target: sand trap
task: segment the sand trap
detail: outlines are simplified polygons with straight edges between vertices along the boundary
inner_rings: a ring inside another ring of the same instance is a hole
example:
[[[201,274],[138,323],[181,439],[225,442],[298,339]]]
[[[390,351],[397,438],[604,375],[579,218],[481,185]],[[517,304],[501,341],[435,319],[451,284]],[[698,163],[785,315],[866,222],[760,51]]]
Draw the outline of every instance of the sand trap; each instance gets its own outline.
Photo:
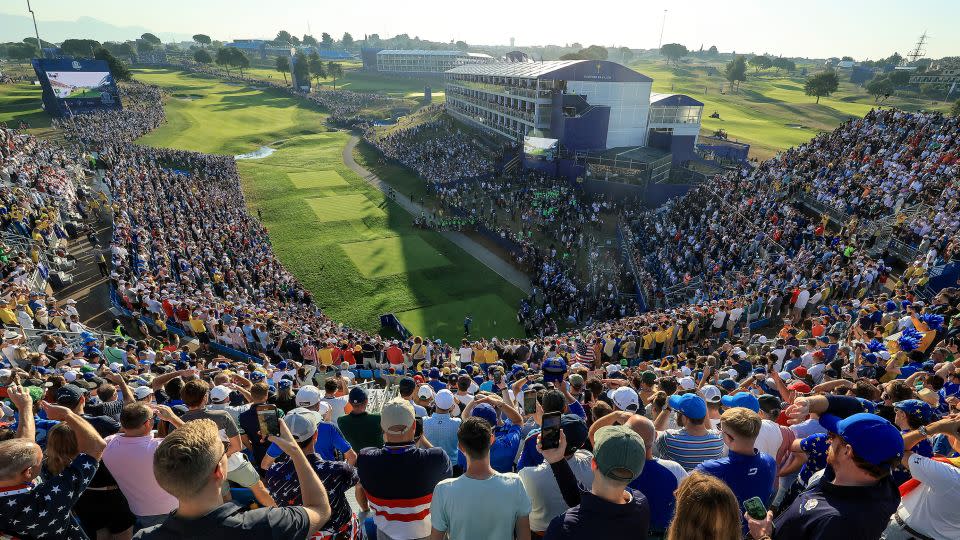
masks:
[[[183,94],[177,93],[179,94],[171,94],[176,98],[190,101],[200,99],[204,97],[203,95],[195,94]]]
[[[801,124],[791,123],[784,124],[786,127],[798,129],[807,129],[807,126],[805,126]]]
[[[263,146],[258,149],[252,152],[247,153],[234,156],[236,160],[257,159],[261,159],[265,158],[269,156],[277,150],[264,146]]]

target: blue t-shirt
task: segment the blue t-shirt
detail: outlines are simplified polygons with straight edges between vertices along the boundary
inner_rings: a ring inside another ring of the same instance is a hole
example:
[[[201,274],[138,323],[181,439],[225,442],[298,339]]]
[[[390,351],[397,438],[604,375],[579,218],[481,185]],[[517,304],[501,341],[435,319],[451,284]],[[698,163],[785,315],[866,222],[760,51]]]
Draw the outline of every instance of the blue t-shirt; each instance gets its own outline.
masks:
[[[315,445],[315,452],[325,460],[332,461],[339,459],[336,452],[344,453],[351,449],[351,446],[345,439],[337,426],[327,422],[322,422],[317,426],[318,436]],[[266,453],[273,458],[280,456],[284,452],[272,442]]]
[[[640,476],[633,480],[628,486],[644,494],[650,506],[650,531],[660,532],[666,530],[674,514],[676,501],[674,493],[679,483],[675,474],[666,467],[660,464],[656,459],[646,461]]]
[[[710,474],[724,481],[731,489],[736,496],[740,507],[744,501],[753,497],[759,497],[766,507],[770,502],[776,477],[776,463],[770,455],[754,450],[754,455],[748,455],[731,452],[725,457],[718,459],[705,461],[698,466],[696,470]],[[742,519],[745,533],[747,530],[746,521]]]
[[[521,443],[521,426],[516,425],[508,422],[494,430],[495,438],[494,442],[490,450],[490,463],[492,468],[498,472],[505,473],[513,471],[514,460]],[[465,470],[466,466],[466,459],[463,453],[458,449],[457,464]]]

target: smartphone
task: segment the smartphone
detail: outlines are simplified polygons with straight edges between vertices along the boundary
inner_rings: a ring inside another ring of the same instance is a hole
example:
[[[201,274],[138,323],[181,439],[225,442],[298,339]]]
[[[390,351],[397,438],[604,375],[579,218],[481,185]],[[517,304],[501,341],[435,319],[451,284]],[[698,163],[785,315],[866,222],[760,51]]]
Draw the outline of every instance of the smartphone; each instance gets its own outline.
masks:
[[[545,449],[559,448],[561,424],[561,412],[543,413],[541,437],[541,447]]]
[[[758,520],[762,520],[766,518],[767,510],[759,497],[753,497],[743,502],[743,506],[747,514],[752,518]]]
[[[535,391],[528,391],[524,392],[523,403],[523,413],[526,415],[534,414],[536,411],[537,396]]]
[[[256,406],[256,412],[262,435],[269,435],[280,436],[279,417],[277,407],[271,404],[260,404]]]

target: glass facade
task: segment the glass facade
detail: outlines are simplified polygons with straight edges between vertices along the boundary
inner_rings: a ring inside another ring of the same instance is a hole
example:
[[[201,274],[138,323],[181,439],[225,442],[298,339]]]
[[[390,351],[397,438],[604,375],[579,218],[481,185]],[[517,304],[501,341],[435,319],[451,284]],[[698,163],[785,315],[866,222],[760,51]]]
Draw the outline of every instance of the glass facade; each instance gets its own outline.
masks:
[[[690,106],[670,107],[658,106],[654,105],[650,107],[649,120],[649,124],[700,124],[703,106]]]

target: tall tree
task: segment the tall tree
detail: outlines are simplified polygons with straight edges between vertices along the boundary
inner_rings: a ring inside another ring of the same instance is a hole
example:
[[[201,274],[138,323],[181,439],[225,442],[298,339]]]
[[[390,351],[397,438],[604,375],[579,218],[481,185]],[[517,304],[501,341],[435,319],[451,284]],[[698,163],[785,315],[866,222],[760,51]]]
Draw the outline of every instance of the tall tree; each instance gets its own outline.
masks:
[[[228,75],[229,74],[230,68],[233,64],[233,55],[231,51],[236,49],[232,47],[223,47],[218,49],[215,58],[215,63],[227,70]]]
[[[292,74],[295,85],[300,86],[304,83],[309,84],[309,79],[310,77],[307,57],[301,52],[297,52],[294,58],[294,62],[292,68]]]
[[[725,78],[730,84],[731,93],[732,92],[739,88],[740,83],[746,80],[746,65],[745,58],[741,55],[736,57],[725,65]]]
[[[206,65],[212,63],[213,59],[207,50],[203,49],[197,49],[194,53],[193,59],[197,62]]]
[[[337,79],[343,76],[343,72],[341,64],[331,61],[327,65],[327,74],[334,79],[333,80],[334,89],[336,89],[336,83]]]
[[[354,40],[352,36],[349,32],[345,32],[342,37],[341,43],[344,48],[348,50],[354,46]]]
[[[96,49],[100,49],[101,45],[98,41],[90,39],[68,39],[63,41],[60,47],[61,53],[68,56],[79,57],[92,58]]]
[[[151,52],[157,48],[150,42],[142,39],[135,40],[136,48],[138,54],[143,54]]]
[[[314,36],[307,34],[305,34],[301,41],[302,44],[308,46],[317,46],[318,42]]]
[[[192,40],[203,47],[210,45],[212,41],[209,35],[202,34],[196,34],[192,36]]]
[[[105,42],[102,46],[115,56],[122,57],[129,57],[134,56],[136,52],[131,42],[120,43],[112,42]]]
[[[229,48],[234,50],[232,52],[233,65],[238,68],[240,72],[240,76],[243,77],[243,70],[250,67],[250,60],[244,52],[239,49],[234,47]]]
[[[284,30],[280,30],[274,39],[274,41],[280,44],[293,44],[291,35],[288,31]]]
[[[35,44],[32,45],[28,43],[21,42],[19,43],[11,43],[6,48],[6,56],[15,61],[24,61],[38,55],[38,52]]]
[[[769,57],[765,55],[756,55],[751,57],[748,63],[756,69],[754,70],[758,73],[762,70],[772,67],[773,63]]]
[[[94,59],[103,60],[107,62],[109,69],[115,80],[126,81],[130,80],[132,78],[129,70],[123,62],[111,54],[110,51],[103,47],[100,47],[94,51]]]
[[[668,62],[672,61],[675,65],[679,65],[679,60],[688,54],[688,50],[684,45],[676,43],[669,43],[662,46],[660,50],[661,55],[665,56],[668,60]]]
[[[811,76],[806,80],[804,88],[805,94],[811,96],[816,96],[816,103],[818,104],[821,97],[830,95],[838,89],[839,85],[839,79],[834,71],[824,71]]]
[[[719,52],[717,47],[713,44],[707,51],[707,55],[710,57],[715,57],[719,56]]]
[[[583,58],[591,60],[606,60],[609,54],[606,48],[600,45],[592,45],[579,51],[579,53]]]
[[[776,70],[777,74],[782,69],[788,72],[796,71],[796,65],[794,61],[784,58],[780,57],[772,58],[772,65]]]
[[[325,79],[327,75],[322,59],[316,51],[310,53],[308,61],[308,72],[312,75],[316,82],[316,85],[319,89],[320,79]]]
[[[866,84],[866,91],[875,98],[875,103],[880,102],[881,98],[885,99],[894,93],[895,87],[889,78],[882,76],[875,78]]]
[[[163,42],[155,35],[148,32],[141,35],[141,39],[150,43],[153,45],[159,45]]]
[[[321,36],[321,47],[325,49],[331,49],[334,45],[334,41],[331,35],[327,32],[323,32]]]
[[[628,47],[620,47],[619,52],[621,61],[628,62],[633,59],[635,55],[632,50]]]
[[[276,70],[282,73],[284,78],[285,84],[287,83],[287,75],[291,68],[288,56],[281,55],[276,57],[276,62],[275,64]]]

